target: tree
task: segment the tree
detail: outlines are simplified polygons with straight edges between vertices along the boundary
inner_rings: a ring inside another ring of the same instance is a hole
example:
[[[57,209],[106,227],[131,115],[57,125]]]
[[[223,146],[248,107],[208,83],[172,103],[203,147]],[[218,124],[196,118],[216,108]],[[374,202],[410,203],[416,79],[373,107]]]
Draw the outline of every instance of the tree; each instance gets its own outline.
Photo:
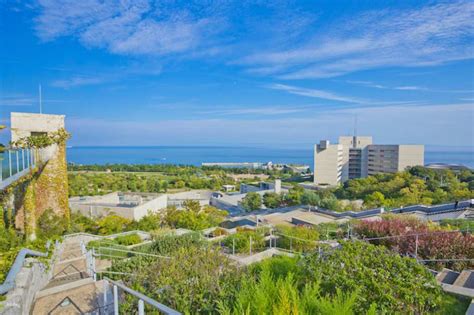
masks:
[[[114,234],[119,232],[126,231],[129,224],[130,226],[131,222],[131,221],[127,219],[117,215],[113,214],[101,218],[98,222],[99,234],[104,235]]]
[[[303,195],[305,191],[304,188],[298,185],[296,185],[289,189],[288,194],[285,195],[285,200],[291,205],[297,205],[301,204],[301,198]]]
[[[280,195],[274,192],[268,192],[263,195],[263,204],[268,208],[276,208],[280,206],[282,200]]]
[[[242,199],[241,203],[242,207],[247,211],[251,211],[261,209],[262,205],[262,199],[261,195],[255,192],[250,192],[246,194],[246,196]]]
[[[377,191],[371,194],[367,195],[365,199],[364,200],[364,204],[368,207],[380,207],[384,205],[385,203],[385,197],[381,192]]]
[[[228,214],[227,212],[211,206],[207,206],[201,207],[198,201],[190,201],[185,202],[183,209],[178,209],[173,206],[168,207],[165,212],[164,221],[167,225],[173,228],[184,228],[194,230],[196,231],[215,226],[221,223]]]
[[[305,191],[301,197],[301,204],[306,205],[314,206],[318,206],[321,200],[320,199],[319,195],[313,192],[309,191]]]

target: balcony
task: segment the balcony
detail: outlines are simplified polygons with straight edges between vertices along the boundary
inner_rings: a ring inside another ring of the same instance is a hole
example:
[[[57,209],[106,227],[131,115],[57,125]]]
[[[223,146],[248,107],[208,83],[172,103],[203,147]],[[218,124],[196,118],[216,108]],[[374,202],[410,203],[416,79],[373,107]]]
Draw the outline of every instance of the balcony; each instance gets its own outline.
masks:
[[[0,153],[0,190],[4,189],[17,180],[29,172],[36,164],[36,160],[34,152],[32,149],[11,149]]]

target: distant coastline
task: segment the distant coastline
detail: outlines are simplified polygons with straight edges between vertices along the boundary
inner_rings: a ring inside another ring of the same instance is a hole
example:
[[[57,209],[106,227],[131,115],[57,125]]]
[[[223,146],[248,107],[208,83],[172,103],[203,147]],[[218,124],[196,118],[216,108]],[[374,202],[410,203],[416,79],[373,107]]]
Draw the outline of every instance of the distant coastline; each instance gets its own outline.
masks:
[[[182,164],[199,166],[204,162],[263,162],[304,164],[313,165],[313,154],[311,148],[301,149],[265,147],[235,146],[72,146],[67,148],[68,162],[80,164],[114,164],[118,163],[127,164]],[[425,164],[435,163],[462,164],[474,170],[474,147],[455,147],[457,149],[446,147],[427,146],[425,152]]]

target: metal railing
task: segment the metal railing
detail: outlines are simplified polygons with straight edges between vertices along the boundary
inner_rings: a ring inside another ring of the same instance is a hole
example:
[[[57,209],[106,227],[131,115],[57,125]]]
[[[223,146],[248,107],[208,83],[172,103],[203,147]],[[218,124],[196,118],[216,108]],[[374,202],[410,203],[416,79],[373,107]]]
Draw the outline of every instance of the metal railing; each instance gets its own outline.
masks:
[[[119,289],[123,292],[132,295],[138,299],[138,315],[145,315],[145,303],[165,314],[173,315],[177,315],[181,314],[181,313],[165,305],[160,303],[153,299],[146,296],[145,295],[130,288],[121,283],[112,280],[104,276],[104,286],[103,305],[110,305],[108,301],[107,302],[108,296],[109,286],[112,285],[113,293],[113,302],[111,306],[113,305],[113,311],[114,315],[119,315]]]
[[[36,160],[35,155],[33,149],[10,149],[0,153],[0,190],[6,187],[28,172],[30,169],[36,165]]]
[[[17,275],[20,271],[24,264],[24,262],[27,256],[48,257],[49,253],[50,242],[48,240],[47,247],[48,251],[45,253],[40,252],[25,248],[20,250],[16,257],[14,262],[11,267],[3,284],[0,285],[0,295],[7,293],[15,287],[15,280]]]

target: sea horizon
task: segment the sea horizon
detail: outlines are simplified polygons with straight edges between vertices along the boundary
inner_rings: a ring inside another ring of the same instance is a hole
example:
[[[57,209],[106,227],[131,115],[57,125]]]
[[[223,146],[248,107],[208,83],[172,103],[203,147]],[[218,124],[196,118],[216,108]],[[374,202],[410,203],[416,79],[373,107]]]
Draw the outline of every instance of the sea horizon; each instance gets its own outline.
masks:
[[[174,164],[199,166],[203,163],[230,162],[266,162],[309,165],[312,169],[313,163],[313,154],[312,147],[299,148],[264,146],[237,145],[233,146],[213,145],[164,145],[116,146],[85,145],[81,146],[68,146],[67,150],[69,162],[77,164]],[[426,145],[425,150],[425,165],[435,163],[460,164],[474,169],[474,146],[457,147]]]

